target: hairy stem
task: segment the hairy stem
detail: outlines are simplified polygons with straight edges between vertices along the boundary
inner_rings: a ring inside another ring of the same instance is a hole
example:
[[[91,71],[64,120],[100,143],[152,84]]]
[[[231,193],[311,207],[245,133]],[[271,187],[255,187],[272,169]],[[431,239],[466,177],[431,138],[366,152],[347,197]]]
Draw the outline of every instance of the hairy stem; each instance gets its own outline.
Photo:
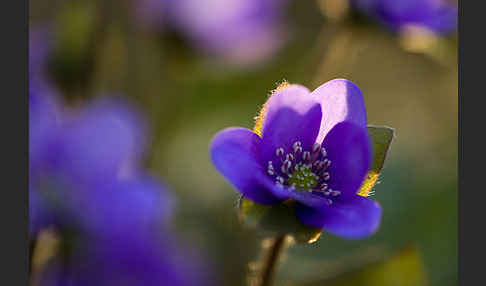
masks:
[[[261,282],[258,286],[270,286],[272,282],[273,278],[278,262],[280,255],[286,247],[286,234],[282,234],[275,237],[269,249],[265,258],[261,274]]]

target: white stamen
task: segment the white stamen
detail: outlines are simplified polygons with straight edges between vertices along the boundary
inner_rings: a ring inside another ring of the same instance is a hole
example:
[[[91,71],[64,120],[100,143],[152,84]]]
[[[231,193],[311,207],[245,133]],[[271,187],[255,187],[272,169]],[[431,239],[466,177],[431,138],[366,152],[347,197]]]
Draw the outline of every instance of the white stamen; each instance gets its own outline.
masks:
[[[281,146],[280,148],[277,148],[276,151],[276,156],[279,157],[283,156],[284,152],[284,150]]]
[[[321,153],[323,157],[326,157],[327,155],[326,149],[323,147],[321,149]]]
[[[293,154],[289,153],[287,154],[286,155],[286,160],[291,161],[295,160],[294,159],[294,158]]]
[[[282,173],[287,173],[291,167],[292,165],[291,161],[287,160],[285,160],[282,165],[281,168]]]
[[[309,161],[310,159],[310,152],[306,151],[304,153],[303,151],[302,159],[305,161]]]
[[[323,174],[323,178],[326,182],[327,181],[330,179],[330,174],[328,172],[324,172]]]
[[[295,141],[292,147],[295,154],[298,154],[302,152],[302,148],[301,143],[300,141],[296,141],[296,143]]]
[[[332,191],[332,194],[333,196],[337,196],[341,194],[341,192],[336,190],[337,191]]]
[[[314,154],[318,152],[319,152],[321,145],[318,143],[314,143],[312,147],[312,153]]]
[[[330,166],[331,162],[329,159],[324,159],[324,161],[322,161],[322,168],[326,169],[327,168]]]
[[[303,144],[299,141],[295,141],[297,142],[294,142],[293,147],[295,150],[295,147],[301,146]]]
[[[297,146],[292,150],[294,150],[294,154],[296,155],[300,155],[298,154],[302,153],[303,150],[301,146]]]
[[[267,173],[272,176],[276,173],[274,173],[274,168],[272,164],[272,161],[268,161],[268,164]]]

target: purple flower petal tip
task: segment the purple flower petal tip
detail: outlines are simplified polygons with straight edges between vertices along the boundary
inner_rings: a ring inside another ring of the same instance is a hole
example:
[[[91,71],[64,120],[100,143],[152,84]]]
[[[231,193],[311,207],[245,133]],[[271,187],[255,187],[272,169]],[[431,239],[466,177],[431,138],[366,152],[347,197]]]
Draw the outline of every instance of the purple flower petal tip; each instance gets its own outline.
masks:
[[[323,117],[317,141],[322,142],[324,138],[333,126],[340,122],[351,122],[359,126],[366,127],[367,125],[367,119],[363,96],[360,88],[349,80],[343,79],[334,79],[323,84],[314,90],[311,94],[318,101],[321,103]]]
[[[310,208],[302,205],[298,206],[296,211],[298,219],[302,221],[303,223],[312,227],[324,228],[327,232],[349,239],[362,239],[372,235],[378,230],[381,220],[382,210],[380,204],[368,198],[356,195],[345,200],[335,201],[332,205],[319,208]]]

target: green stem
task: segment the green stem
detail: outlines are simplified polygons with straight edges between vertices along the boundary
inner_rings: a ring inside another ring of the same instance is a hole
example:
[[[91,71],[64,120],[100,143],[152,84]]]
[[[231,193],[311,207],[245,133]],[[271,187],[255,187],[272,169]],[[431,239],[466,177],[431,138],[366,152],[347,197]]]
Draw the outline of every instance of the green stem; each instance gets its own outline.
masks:
[[[282,234],[275,237],[267,253],[264,264],[261,274],[261,282],[259,286],[270,286],[272,282],[276,267],[278,263],[278,260],[286,245],[286,234]]]

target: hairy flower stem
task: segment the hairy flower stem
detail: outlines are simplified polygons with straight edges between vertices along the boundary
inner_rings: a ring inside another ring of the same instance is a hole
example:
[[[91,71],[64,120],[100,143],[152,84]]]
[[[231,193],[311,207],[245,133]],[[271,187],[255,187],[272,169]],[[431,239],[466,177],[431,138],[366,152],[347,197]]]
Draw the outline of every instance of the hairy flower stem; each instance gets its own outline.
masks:
[[[271,243],[271,244],[264,259],[265,259],[263,265],[261,275],[261,282],[258,286],[270,286],[272,282],[275,270],[277,266],[280,255],[286,248],[286,240],[287,234],[283,234],[275,237]]]

